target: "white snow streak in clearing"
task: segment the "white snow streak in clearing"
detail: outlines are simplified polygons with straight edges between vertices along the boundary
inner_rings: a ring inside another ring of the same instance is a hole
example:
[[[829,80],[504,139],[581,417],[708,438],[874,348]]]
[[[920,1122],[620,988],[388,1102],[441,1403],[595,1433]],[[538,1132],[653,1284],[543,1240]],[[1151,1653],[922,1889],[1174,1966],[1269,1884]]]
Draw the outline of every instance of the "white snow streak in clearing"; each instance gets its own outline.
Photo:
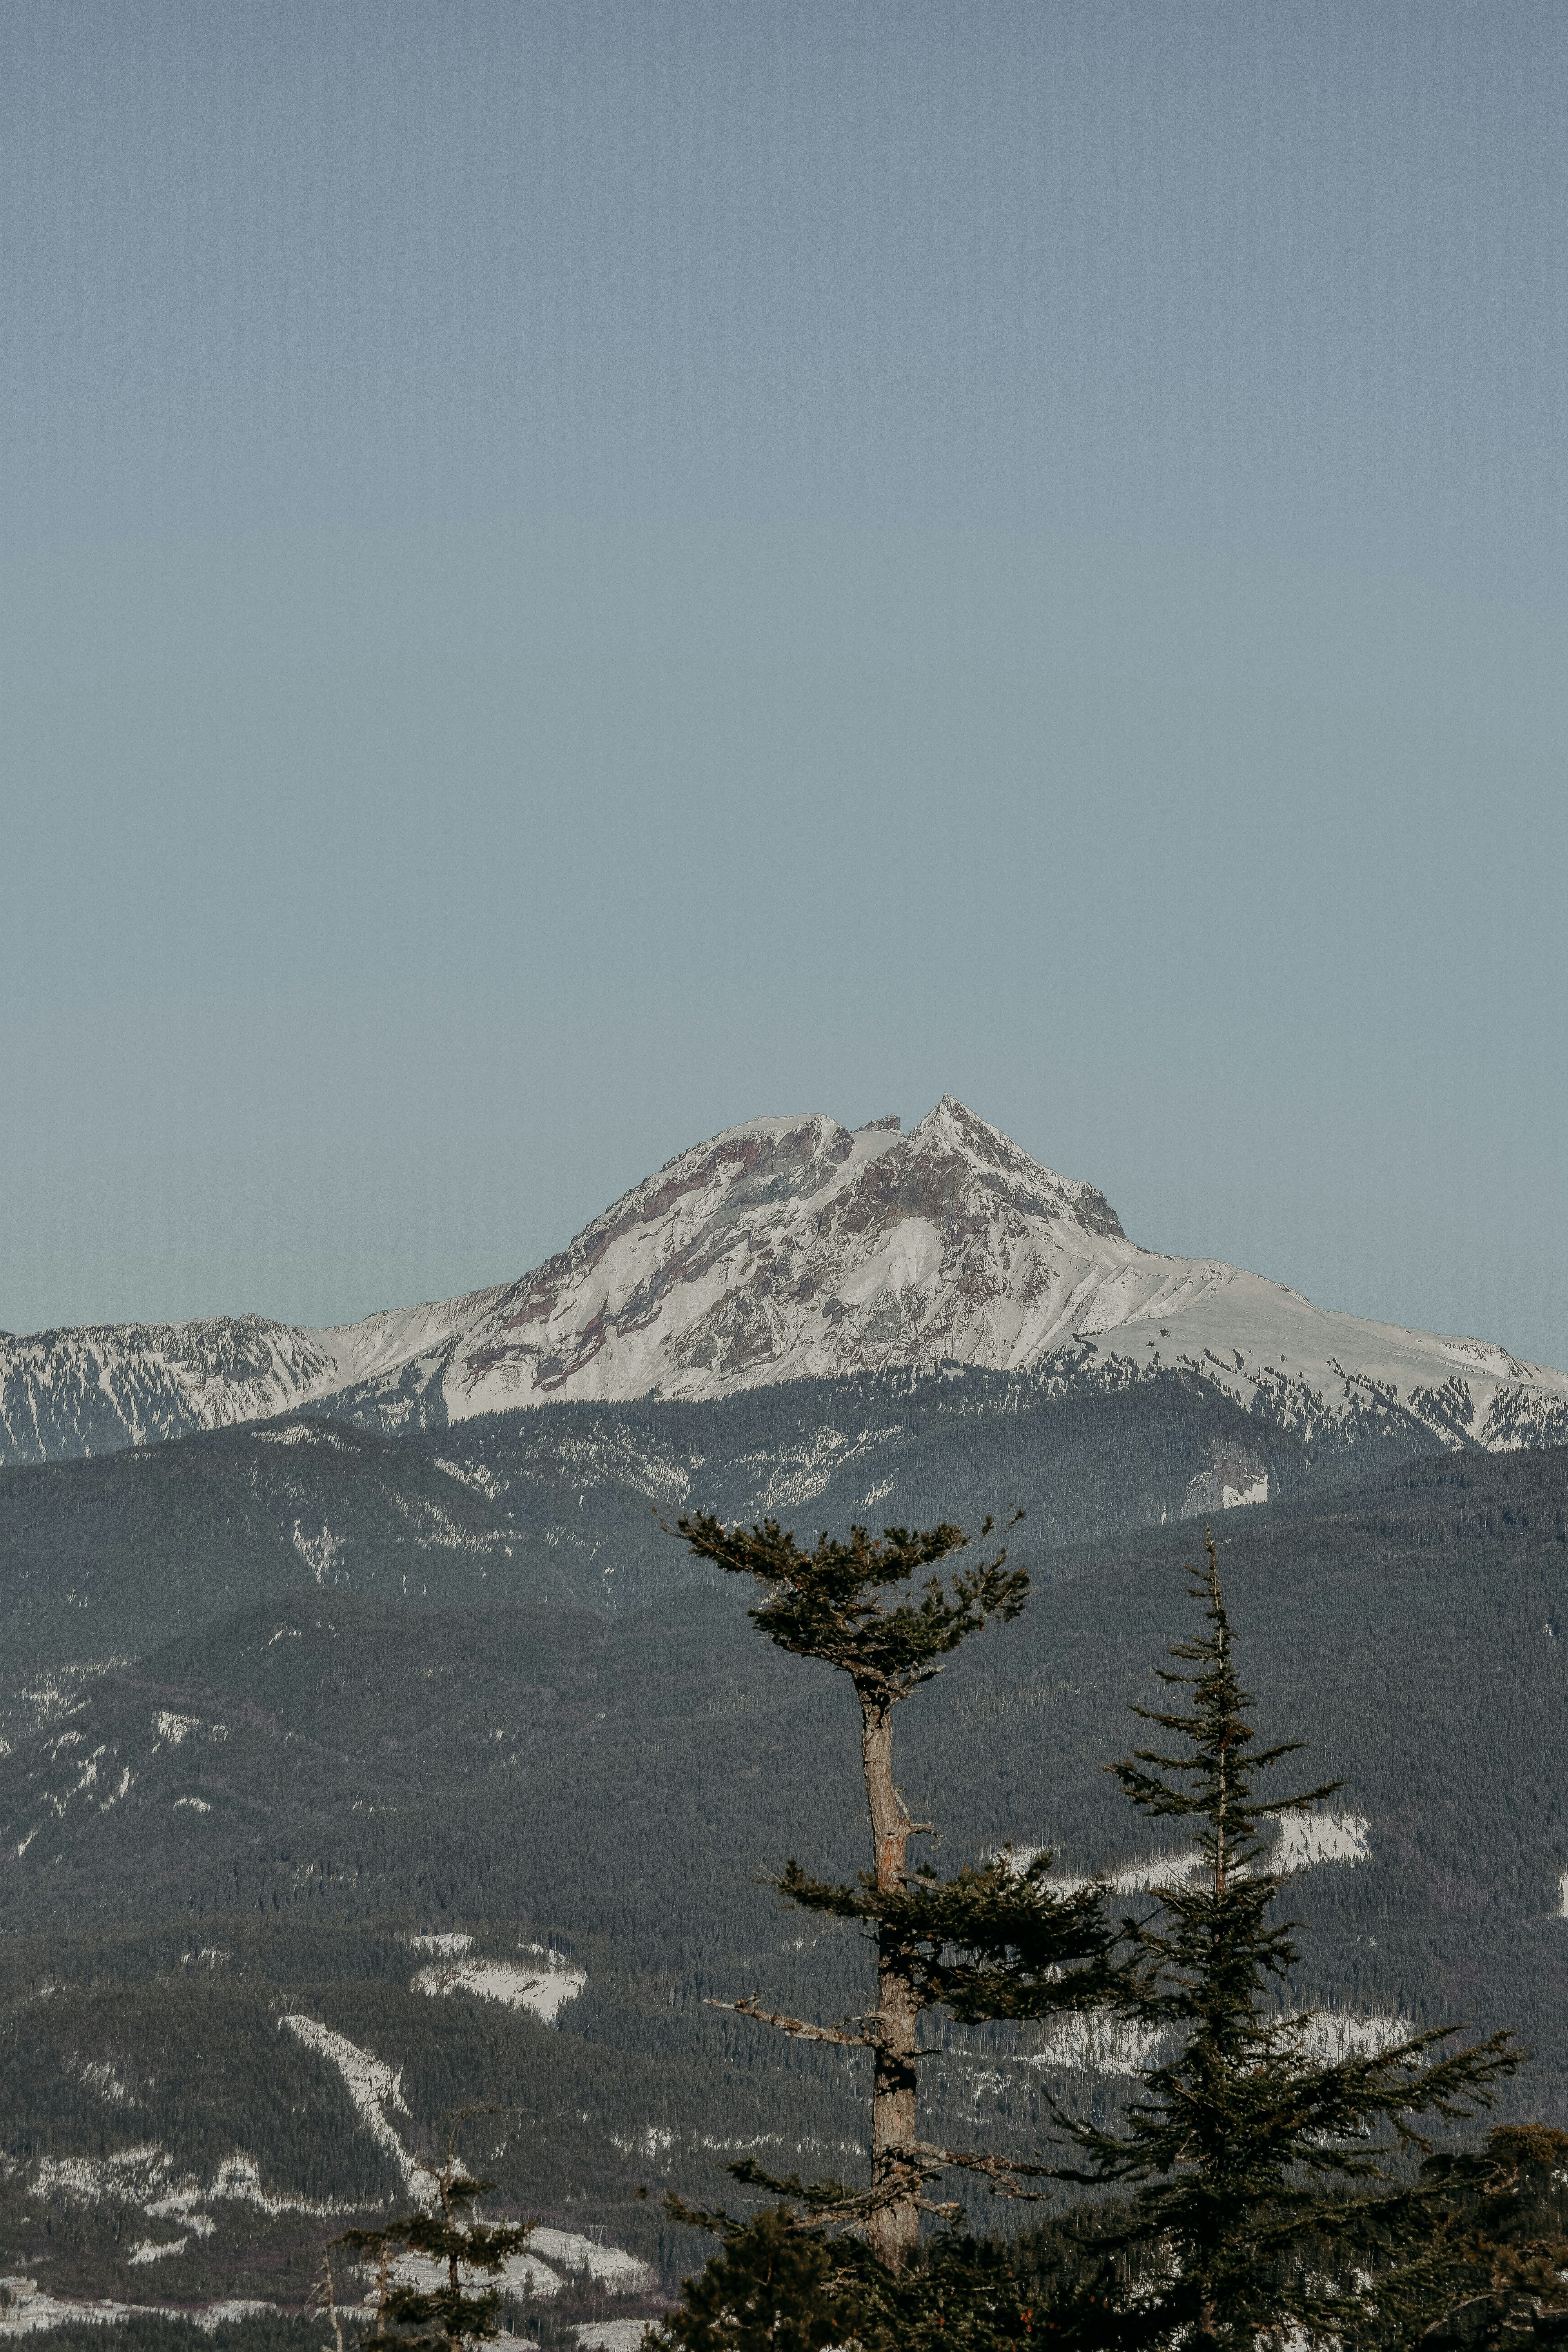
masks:
[[[642,2292],[654,2284],[658,2273],[647,2264],[624,2250],[597,2242],[579,2234],[542,2227],[534,2229],[530,2244],[568,2273],[585,2272],[613,2294]]]
[[[275,2216],[289,2212],[327,2216],[346,2210],[334,2203],[262,2190],[258,2160],[239,2148],[219,2163],[208,2185],[195,2177],[174,2179],[173,2157],[157,2143],[141,2143],[100,2158],[43,2158],[35,2178],[38,2193],[88,2205],[117,2200],[137,2206],[149,2219],[184,2221],[198,2237],[211,2234],[215,2225],[200,2208],[216,2200],[240,2200]],[[111,2104],[135,2104],[105,2063],[101,2067],[85,2063],[77,2072]]]
[[[140,2143],[99,2158],[73,2157],[42,2158],[37,2170],[36,2184],[40,2196],[58,2195],[68,2201],[91,2204],[113,2198],[142,2206],[165,2185],[173,2161],[157,2143]]]
[[[1200,1857],[1194,1849],[1149,1856],[1119,1865],[1105,1874],[1105,1883],[1114,1894],[1123,1895],[1144,1892],[1182,1882],[1197,1868]],[[1092,1874],[1052,1872],[1044,1883],[1048,1892],[1060,1895],[1075,1893],[1094,1883]],[[1020,1876],[1042,1848],[1025,1847],[1012,1849],[1010,1859],[1014,1871]]]
[[[207,2200],[231,2199],[246,2201],[274,2216],[288,2212],[329,2216],[350,2209],[330,2200],[310,2200],[296,2195],[269,2193],[262,2189],[258,2160],[242,2150],[237,2150],[216,2167],[212,2183],[204,2193]]]
[[[435,1466],[459,1483],[492,1500],[504,1491],[504,1482],[482,1464],[461,1465],[452,1460],[436,1456]]]
[[[1163,2037],[1158,2031],[1118,2017],[1109,2011],[1093,2011],[1063,2016],[1046,2031],[1037,2048],[1021,2063],[1032,2068],[1053,2072],[1114,2076],[1130,2076],[1160,2062]],[[1313,2064],[1336,2064],[1347,2059],[1379,2055],[1414,2038],[1418,2030],[1407,2017],[1394,2013],[1352,2014],[1327,2011],[1303,2017],[1299,2044],[1301,2055]]]
[[[491,2285],[503,2292],[526,2292],[543,2299],[560,2294],[563,2281],[545,2262],[527,2252],[510,2257],[501,2271],[488,2273],[460,2263],[465,2286],[481,2291]],[[427,2256],[404,2255],[392,2265],[390,2276],[395,2284],[411,2286],[425,2292],[441,2288],[448,2282],[446,2263]]]
[[[194,2310],[157,2305],[131,2305],[109,2301],[77,2301],[40,2293],[34,2280],[13,2275],[0,2281],[10,2296],[9,2307],[0,2323],[0,2338],[27,2336],[68,2326],[109,2326],[148,2315],[185,2320],[209,2333],[222,2324],[260,2313],[277,2311],[277,2305],[231,2298]]]
[[[115,2325],[139,2314],[144,2307],[110,2302],[78,2302],[40,2293],[33,2280],[12,2276],[0,2281],[9,2294],[9,2305],[0,2322],[0,2336],[17,2336],[44,2332],[69,2325]]]
[[[514,1962],[458,1957],[424,1969],[414,1979],[410,1989],[436,1998],[466,1992],[477,1998],[528,2010],[547,2023],[553,2023],[566,2002],[577,1997],[587,1984],[586,1971],[568,1965],[562,1957],[535,1947],[523,1947],[524,1960]]]
[[[1302,2040],[1303,2053],[1319,2064],[1336,2064],[1346,2059],[1376,2056],[1415,2037],[1419,2030],[1410,2019],[1398,2014],[1373,2014],[1359,2016],[1326,2011],[1309,2020]]]
[[[401,2074],[321,2022],[300,2013],[289,2013],[279,2019],[279,2029],[288,2029],[310,2048],[326,2059],[341,2074],[353,2105],[376,2142],[402,2169],[411,2189],[429,2190],[429,2186],[384,2112],[388,2105],[409,2112],[402,2095]]]
[[[1264,1858],[1267,1869],[1282,1877],[1321,1864],[1357,1864],[1373,1861],[1369,1840],[1370,1823],[1365,1817],[1350,1813],[1320,1812],[1281,1814],[1278,1843]],[[1105,1874],[1107,1885],[1118,1895],[1145,1892],[1184,1882],[1200,1867],[1201,1856],[1194,1847],[1149,1856],[1118,1865]],[[1050,1891],[1062,1894],[1076,1892],[1093,1882],[1090,1874],[1051,1873],[1045,1883]],[[1026,1846],[1011,1849],[1012,1867],[1020,1875],[1042,1847]],[[1568,1876],[1563,1879],[1563,1916],[1568,1916]]]
[[[1130,2075],[1154,2063],[1161,2039],[1158,2032],[1103,2011],[1071,2013],[1055,2021],[1043,2035],[1039,2047],[1024,2063],[1045,2071],[1108,2075]]]
[[[322,1586],[331,1570],[334,1555],[343,1548],[343,1539],[336,1538],[325,1525],[318,1537],[309,1537],[303,1534],[300,1521],[295,1519],[292,1538],[294,1547],[310,1569],[318,1586]]]
[[[1279,1842],[1270,1863],[1275,1872],[1283,1875],[1321,1863],[1363,1864],[1373,1859],[1368,1842],[1370,1824],[1364,1816],[1331,1813],[1290,1813],[1280,1816]]]
[[[71,2070],[84,2085],[95,2091],[110,2105],[134,2105],[136,2102],[129,2085],[119,2074],[111,2060],[81,2060],[76,2063]]]
[[[587,2275],[612,2295],[646,2292],[657,2280],[653,2268],[625,2250],[578,2234],[543,2227],[534,2228],[525,2252],[510,2259],[505,2269],[491,2281],[504,2291],[529,2287],[535,2295],[547,2296],[560,2293],[563,2273]],[[445,2264],[426,2257],[405,2256],[395,2265],[393,2276],[398,2281],[428,2288],[445,2283]]]

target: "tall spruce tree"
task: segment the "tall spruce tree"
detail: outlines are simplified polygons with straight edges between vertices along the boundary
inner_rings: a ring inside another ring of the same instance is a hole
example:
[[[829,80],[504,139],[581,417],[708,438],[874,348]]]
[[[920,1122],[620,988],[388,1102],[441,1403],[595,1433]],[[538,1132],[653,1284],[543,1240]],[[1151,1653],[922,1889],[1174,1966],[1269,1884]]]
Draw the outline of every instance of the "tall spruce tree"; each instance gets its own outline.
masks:
[[[1268,1917],[1282,1882],[1268,1866],[1262,1825],[1334,1793],[1339,1782],[1268,1801],[1253,1796],[1255,1780],[1301,1744],[1255,1749],[1250,1699],[1238,1682],[1213,1534],[1208,1535],[1206,1570],[1190,1595],[1204,1603],[1207,1632],[1171,1652],[1190,1672],[1163,1672],[1162,1680],[1192,1693],[1185,1709],[1134,1710],[1178,1742],[1175,1752],[1142,1748],[1113,1769],[1131,1801],[1148,1813],[1197,1822],[1199,1863],[1190,1879],[1163,1891],[1160,1914],[1135,1933],[1152,1976],[1140,2005],[1147,2024],[1181,2042],[1175,2057],[1146,2070],[1121,2134],[1059,2117],[1089,2162],[1057,2178],[1133,2189],[1130,2223],[1100,2239],[1104,2258],[1088,2284],[1080,2277],[1050,2315],[1055,2330],[1087,2347],[1191,2346],[1251,2352],[1260,2330],[1290,2326],[1314,2344],[1378,2336],[1376,2304],[1399,2302],[1399,2277],[1421,2267],[1419,2240],[1437,2226],[1429,2200],[1410,2186],[1345,2194],[1354,2184],[1392,2183],[1388,2158],[1430,2147],[1415,2119],[1468,2117],[1522,2058],[1507,2032],[1443,2059],[1433,2052],[1458,2028],[1436,2027],[1376,2054],[1321,2063],[1312,2036],[1313,2014],[1282,2014],[1273,1991],[1299,1957],[1290,1928]],[[1380,2280],[1354,2259],[1363,2241],[1390,2255]]]
[[[873,1866],[850,1885],[816,1880],[793,1858],[776,1882],[793,1905],[863,1924],[876,1941],[877,2005],[868,2016],[826,2027],[766,2010],[755,1992],[725,2006],[804,2040],[868,2052],[871,2062],[871,2179],[866,2190],[773,2179],[750,2163],[731,2168],[738,2179],[792,2198],[809,2226],[847,2224],[863,2232],[887,2269],[900,2272],[916,2249],[921,2212],[952,2212],[925,2193],[943,2168],[964,2167],[1006,2189],[1026,2170],[983,2152],[949,2149],[918,2137],[917,2094],[921,2013],[939,2004],[962,2020],[1034,2018],[1107,2000],[1120,1980],[1110,1955],[1116,1937],[1098,1886],[1058,1895],[1045,1885],[1047,1853],[1020,1872],[1005,1854],[941,1881],[929,1864],[910,1868],[908,1842],[934,1825],[911,1819],[894,1775],[893,1709],[937,1674],[961,1643],[993,1620],[1012,1621],[1026,1606],[1027,1570],[1008,1565],[1005,1546],[977,1565],[915,1583],[921,1573],[963,1550],[970,1538],[950,1523],[920,1532],[889,1527],[879,1541],[856,1526],[846,1543],[824,1534],[808,1552],[773,1520],[745,1529],[700,1514],[679,1519],[679,1532],[700,1558],[757,1582],[764,1596],[749,1612],[760,1630],[788,1653],[826,1662],[847,1675],[858,1698]]]

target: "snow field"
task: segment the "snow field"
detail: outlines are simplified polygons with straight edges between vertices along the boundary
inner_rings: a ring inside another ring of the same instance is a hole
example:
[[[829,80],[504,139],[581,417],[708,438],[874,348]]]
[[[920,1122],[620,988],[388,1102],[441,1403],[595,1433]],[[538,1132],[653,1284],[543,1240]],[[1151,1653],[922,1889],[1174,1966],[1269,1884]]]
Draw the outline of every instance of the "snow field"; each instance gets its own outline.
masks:
[[[579,2234],[542,2227],[535,2229],[530,2244],[566,2273],[586,2273],[613,2295],[643,2292],[656,2283],[657,2274],[651,2267],[627,2252]]]
[[[557,2272],[533,2254],[526,2252],[509,2258],[502,2270],[494,2273],[459,2264],[467,2289],[479,2292],[491,2286],[517,2294],[528,2294],[544,2300],[561,2294],[563,2283]],[[393,2283],[428,2292],[445,2286],[447,2277],[446,2263],[434,2258],[405,2255],[391,2265],[390,2273]]]
[[[1319,1812],[1286,1812],[1279,1817],[1278,1841],[1265,1863],[1272,1872],[1282,1876],[1322,1864],[1360,1864],[1373,1861],[1367,1818],[1353,1813]],[[1201,1865],[1197,1848],[1169,1851],[1119,1864],[1105,1874],[1105,1882],[1117,1895],[1142,1893],[1181,1883]],[[1092,1874],[1052,1871],[1046,1884],[1058,1893],[1073,1893],[1092,1883]],[[1020,1876],[1043,1846],[1025,1846],[1010,1849],[1011,1866]],[[1563,1878],[1564,1916],[1568,1916],[1568,1876]]]
[[[560,1955],[531,1946],[519,1948],[523,1957],[517,1962],[463,1957],[463,1949],[472,1938],[418,1939],[450,1945],[453,1954],[417,1972],[410,1989],[432,1997],[448,1997],[460,1992],[531,2012],[547,2023],[553,2023],[567,2002],[576,1998],[587,1985],[587,1972],[566,1962]]]
[[[130,2305],[107,2300],[81,2301],[55,2297],[39,2291],[34,2280],[18,2276],[0,2279],[11,2300],[0,2315],[0,2337],[21,2336],[68,2326],[113,2326],[142,2315],[158,2315],[185,2319],[209,2333],[222,2324],[278,2308],[267,2303],[230,2298],[196,2309],[153,2305]]]
[[[612,2295],[644,2293],[658,2281],[654,2268],[622,2249],[580,2234],[541,2226],[534,2229],[526,2250],[510,2258],[503,2271],[494,2274],[474,2272],[474,2284],[494,2284],[502,2290],[549,2297],[561,2293],[564,2275],[587,2275]],[[442,2284],[446,2278],[445,2264],[432,2258],[407,2255],[393,2266],[395,2280],[425,2289]]]

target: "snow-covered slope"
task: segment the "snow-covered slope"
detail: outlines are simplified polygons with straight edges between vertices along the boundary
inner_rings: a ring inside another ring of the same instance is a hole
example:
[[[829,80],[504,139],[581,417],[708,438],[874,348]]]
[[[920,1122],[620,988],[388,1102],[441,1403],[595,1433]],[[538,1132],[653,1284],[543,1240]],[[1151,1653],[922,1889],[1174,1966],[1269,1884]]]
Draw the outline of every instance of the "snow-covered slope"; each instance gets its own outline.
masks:
[[[321,1330],[279,1324],[253,1315],[168,1325],[91,1326],[18,1337],[0,1333],[0,1464],[96,1454],[205,1429],[265,1418],[438,1351],[503,1293],[497,1289],[447,1302],[375,1314],[355,1326]]]
[[[752,1120],[680,1155],[612,1206],[558,1255],[511,1286],[321,1332],[258,1321],[94,1328],[0,1342],[0,1443],[11,1461],[89,1452],[321,1402],[382,1424],[459,1419],[563,1398],[710,1397],[781,1380],[968,1364],[1011,1370],[1057,1360],[1065,1377],[1103,1378],[1114,1364],[1191,1368],[1271,1417],[1307,1430],[1378,1401],[1413,1414],[1446,1444],[1568,1443],[1568,1376],[1520,1361],[1494,1343],[1420,1333],[1318,1309],[1295,1292],[1217,1261],[1169,1258],[1132,1244],[1100,1192],[1051,1172],[950,1097],[904,1136],[892,1118],[850,1131],[824,1115]]]

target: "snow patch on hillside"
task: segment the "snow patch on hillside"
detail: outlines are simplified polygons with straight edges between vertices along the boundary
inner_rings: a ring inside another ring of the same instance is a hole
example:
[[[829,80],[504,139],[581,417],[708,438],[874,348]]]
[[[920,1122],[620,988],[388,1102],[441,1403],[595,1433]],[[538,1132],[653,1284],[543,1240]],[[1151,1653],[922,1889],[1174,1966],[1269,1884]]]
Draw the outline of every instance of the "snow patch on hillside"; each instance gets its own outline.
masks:
[[[110,2200],[130,2202],[142,2208],[162,2191],[173,2168],[173,2159],[155,2141],[133,2145],[101,2157],[46,2157],[40,2160],[34,2179],[40,2196],[89,2205]]]
[[[628,2252],[582,2234],[536,2225],[524,2251],[509,2258],[502,2272],[492,2274],[475,2272],[467,2283],[476,2285],[494,2284],[503,2293],[529,2293],[542,2298],[560,2294],[565,2276],[590,2279],[611,2295],[644,2294],[657,2284],[657,2271]],[[446,2284],[446,2269],[438,2261],[416,2255],[404,2255],[392,2267],[393,2281],[428,2291]]]
[[[343,1548],[345,1539],[334,1536],[324,1523],[319,1536],[306,1536],[299,1520],[295,1519],[292,1535],[294,1548],[310,1569],[318,1586],[323,1586],[331,1570],[333,1559]]]
[[[232,2200],[247,2202],[273,2216],[289,2212],[319,2216],[331,2216],[353,2209],[332,2200],[313,2200],[287,2192],[273,2192],[263,2189],[258,2161],[245,2151],[237,2149],[217,2165],[212,2181],[202,2194],[206,2201]]]
[[[440,1457],[435,1457],[435,1466],[460,1484],[480,1494],[489,1500],[493,1500],[505,1491],[505,1483],[482,1464],[464,1464]]]
[[[532,2233],[530,2245],[570,2274],[586,2273],[613,2294],[643,2293],[657,2283],[657,2271],[632,2253],[579,2234],[539,2226]]]
[[[1050,2024],[1025,2063],[1033,2068],[1044,2071],[1117,2076],[1130,2075],[1154,2063],[1162,2037],[1157,2031],[1103,2010],[1068,2014]]]
[[[543,2299],[560,2294],[563,2284],[560,2275],[532,2252],[524,2252],[509,2257],[500,2270],[491,2273],[460,2263],[459,2273],[468,2292],[481,2291],[492,2286],[503,2294],[530,2294]],[[423,2293],[437,2291],[448,2284],[446,2263],[431,2257],[404,2254],[391,2264],[389,2275],[394,2284],[412,2287]]]
[[[1222,1487],[1222,1508],[1226,1509],[1268,1502],[1269,1493],[1268,1475],[1265,1472],[1254,1482],[1242,1487],[1226,1485]]]
[[[1420,2030],[1411,2019],[1396,2013],[1371,2013],[1361,2016],[1325,2011],[1307,2019],[1301,2041],[1302,2051],[1316,2063],[1327,2065],[1355,2058],[1374,2057],[1414,2039]]]
[[[112,2061],[79,2059],[72,2063],[70,2070],[84,2086],[94,2091],[108,2104],[113,2105],[135,2106],[136,2102],[130,2085],[120,2074]]]
[[[1369,1840],[1370,1823],[1365,1817],[1349,1813],[1321,1812],[1317,1813],[1288,1813],[1280,1817],[1279,1841],[1269,1863],[1278,1874],[1286,1874],[1324,1863],[1357,1864],[1373,1861]]]
[[[535,1946],[520,1947],[521,1959],[515,1962],[465,1956],[458,1951],[417,1972],[410,1989],[435,1998],[463,1993],[531,2012],[548,2023],[554,2023],[564,2005],[582,1992],[587,1982],[586,1970],[573,1966],[560,1955]]]
[[[1103,1874],[1103,1883],[1116,1895],[1141,1893],[1185,1881],[1200,1864],[1201,1858],[1194,1848],[1149,1855],[1119,1865]],[[1056,1895],[1074,1894],[1097,1882],[1093,1874],[1052,1871],[1044,1882],[1047,1891]],[[1015,1874],[1021,1876],[1044,1847],[1025,1846],[1010,1849],[1008,1858]]]
[[[1072,2013],[1053,2021],[1021,2063],[1033,2070],[1104,2076],[1130,2076],[1161,2063],[1174,2044],[1166,2032],[1118,2016],[1108,2009]],[[1312,2063],[1330,2066],[1349,2059],[1377,2056],[1413,2039],[1420,2029],[1400,2013],[1306,2012],[1279,2021],[1299,2026],[1296,2042],[1300,2054]]]
[[[741,1457],[737,1467],[755,1469],[759,1479],[747,1509],[761,1515],[795,1510],[822,1494],[836,1476],[851,1465],[870,1461],[880,1449],[903,1435],[902,1425],[862,1430],[853,1436],[824,1423],[803,1438],[788,1440],[773,1452]],[[873,1496],[890,1491],[891,1480],[872,1492]]]
[[[402,2071],[394,2069],[322,2023],[300,2013],[287,2013],[279,2020],[279,2030],[287,2030],[339,2071],[355,2109],[374,2139],[402,2170],[410,2188],[428,2192],[429,2185],[387,2117],[387,2107],[410,2113],[402,2092]]]
[[[1355,1813],[1286,1812],[1279,1817],[1278,1840],[1263,1864],[1272,1874],[1282,1877],[1323,1864],[1360,1864],[1373,1861],[1369,1820]],[[1184,1883],[1202,1866],[1202,1855],[1194,1847],[1166,1851],[1118,1864],[1104,1874],[1104,1883],[1117,1895],[1142,1893]],[[1044,1884],[1055,1894],[1075,1893],[1094,1883],[1093,1874],[1052,1871]],[[1026,1845],[1006,1850],[1012,1869],[1019,1876],[1046,1847]],[[1564,1915],[1568,1916],[1568,1876],[1562,1881]]]
[[[90,2301],[57,2297],[39,2290],[34,2279],[10,2275],[0,2280],[8,2300],[0,2315],[0,2337],[20,2336],[50,2331],[68,2326],[111,2326],[122,2323],[149,2308],[106,2300]]]
[[[221,2325],[279,2308],[275,2304],[230,2297],[195,2309],[184,2306],[122,2303],[107,2299],[79,2300],[42,2293],[34,2279],[11,2275],[0,2280],[9,2300],[0,2315],[0,2337],[24,2336],[69,2326],[121,2325],[133,2318],[153,2316],[184,2320],[208,2333]]]

